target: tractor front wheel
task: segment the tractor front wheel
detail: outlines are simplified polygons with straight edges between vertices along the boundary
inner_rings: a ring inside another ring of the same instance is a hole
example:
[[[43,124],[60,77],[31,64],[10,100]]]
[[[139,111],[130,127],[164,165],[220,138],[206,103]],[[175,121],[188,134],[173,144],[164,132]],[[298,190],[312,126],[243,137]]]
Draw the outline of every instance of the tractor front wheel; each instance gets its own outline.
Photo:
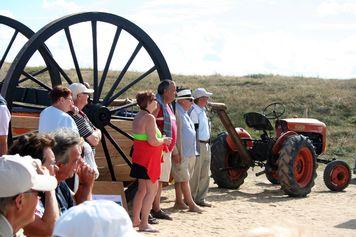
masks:
[[[237,152],[233,152],[228,146],[226,141],[227,133],[220,133],[214,141],[211,148],[211,174],[215,182],[220,188],[237,189],[244,183],[244,180],[247,176],[247,168],[237,168],[239,161],[240,157],[238,156]]]
[[[310,140],[306,137],[302,135],[296,135],[288,138],[284,143],[280,152],[280,156],[278,160],[278,175],[282,190],[288,195],[294,197],[304,197],[310,193],[312,188],[314,185],[314,181],[317,175],[316,173],[317,165],[316,158],[316,154],[313,146]]]
[[[343,161],[333,161],[329,163],[328,163],[324,171],[324,173],[323,177],[325,185],[332,191],[334,191],[338,192],[343,190],[349,185],[351,178],[351,170],[347,163]]]

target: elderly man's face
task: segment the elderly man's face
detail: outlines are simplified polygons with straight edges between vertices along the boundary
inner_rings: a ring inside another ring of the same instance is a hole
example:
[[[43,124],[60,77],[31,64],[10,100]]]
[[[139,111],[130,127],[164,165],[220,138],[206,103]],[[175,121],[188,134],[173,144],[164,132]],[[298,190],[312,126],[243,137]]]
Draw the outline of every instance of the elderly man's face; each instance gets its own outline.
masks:
[[[184,111],[188,111],[192,106],[193,102],[193,99],[180,99],[182,100],[178,100],[178,103],[183,107]]]
[[[176,94],[176,86],[174,82],[173,81],[165,91],[163,95],[164,96],[164,100],[169,103],[173,102],[175,100]]]
[[[39,199],[38,196],[38,192],[33,190],[29,190],[27,191],[19,194],[14,197],[12,202],[8,207],[7,212],[5,215],[8,219],[11,215],[12,218],[16,218],[16,222],[17,222],[16,226],[12,225],[14,233],[15,233],[21,228],[22,228],[35,220],[35,210]]]
[[[201,107],[205,107],[206,106],[209,99],[209,97],[203,96],[204,97],[200,97],[198,100],[200,101],[198,101],[198,105]]]
[[[81,158],[81,154],[82,150],[80,145],[75,145],[70,148],[70,152],[69,157],[70,155],[69,161],[65,164],[58,164],[58,171],[56,177],[58,181],[62,181],[73,176],[77,170],[79,162],[80,162]]]
[[[24,219],[24,225],[26,225],[33,222],[35,219],[35,210],[39,199],[38,195],[38,191],[31,190],[29,191],[24,193],[23,200],[23,212],[21,215]]]

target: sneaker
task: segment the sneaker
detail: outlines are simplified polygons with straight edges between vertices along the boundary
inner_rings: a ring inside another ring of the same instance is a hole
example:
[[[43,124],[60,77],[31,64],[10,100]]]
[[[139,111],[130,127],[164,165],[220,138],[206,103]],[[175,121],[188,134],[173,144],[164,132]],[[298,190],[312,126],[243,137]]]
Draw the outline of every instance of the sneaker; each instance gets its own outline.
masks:
[[[173,220],[173,218],[171,217],[161,209],[162,210],[157,211],[157,212],[153,210],[151,210],[151,213],[154,218],[161,219],[169,220]]]

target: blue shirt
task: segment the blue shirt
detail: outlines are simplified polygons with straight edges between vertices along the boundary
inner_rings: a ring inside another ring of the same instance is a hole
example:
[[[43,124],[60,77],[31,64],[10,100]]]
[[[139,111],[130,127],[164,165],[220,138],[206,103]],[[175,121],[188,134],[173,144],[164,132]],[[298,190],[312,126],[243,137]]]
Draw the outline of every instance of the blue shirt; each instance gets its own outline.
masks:
[[[186,158],[193,157],[197,155],[196,148],[196,134],[195,130],[194,125],[188,114],[179,103],[176,103],[176,109],[177,131],[178,129],[177,138],[177,147],[181,157]]]

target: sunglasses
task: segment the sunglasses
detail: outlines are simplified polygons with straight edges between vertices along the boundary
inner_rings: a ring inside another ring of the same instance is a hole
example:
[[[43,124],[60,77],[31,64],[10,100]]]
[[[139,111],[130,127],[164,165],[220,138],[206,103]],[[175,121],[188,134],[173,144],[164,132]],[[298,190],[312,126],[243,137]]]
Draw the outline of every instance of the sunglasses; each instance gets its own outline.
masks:
[[[190,102],[192,102],[194,100],[190,98],[188,99],[184,99]]]

